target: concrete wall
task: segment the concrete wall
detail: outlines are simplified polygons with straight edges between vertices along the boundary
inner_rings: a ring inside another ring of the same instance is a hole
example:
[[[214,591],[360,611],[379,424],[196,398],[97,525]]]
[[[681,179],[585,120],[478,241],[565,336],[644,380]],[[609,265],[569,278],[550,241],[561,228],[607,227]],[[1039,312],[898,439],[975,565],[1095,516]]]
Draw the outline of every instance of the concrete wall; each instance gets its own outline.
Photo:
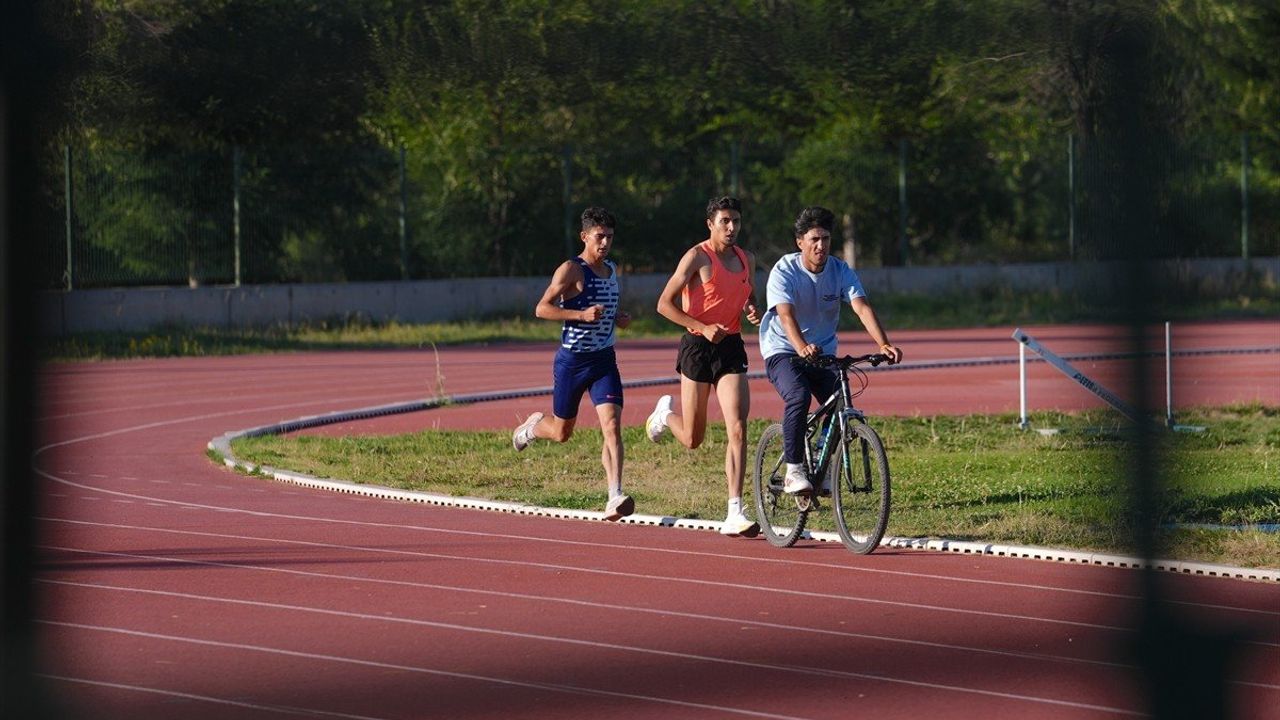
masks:
[[[487,278],[331,284],[310,284],[187,288],[181,287],[102,289],[46,292],[42,297],[41,324],[47,335],[62,335],[98,331],[140,331],[167,324],[229,328],[241,328],[340,319],[417,323],[461,319],[498,314],[531,314],[549,278]],[[944,293],[980,287],[1006,287],[1016,290],[1042,290],[1050,288],[1102,294],[1115,288],[1120,276],[1119,266],[1103,263],[1042,263],[1032,264],[861,269],[860,274],[869,295]],[[1210,293],[1230,292],[1251,275],[1274,287],[1280,278],[1280,258],[1263,258],[1247,262],[1237,259],[1204,259],[1170,262],[1161,266],[1165,282]],[[623,276],[623,305],[628,308],[652,309],[668,275],[662,274]],[[762,298],[767,273],[763,271],[757,276]]]

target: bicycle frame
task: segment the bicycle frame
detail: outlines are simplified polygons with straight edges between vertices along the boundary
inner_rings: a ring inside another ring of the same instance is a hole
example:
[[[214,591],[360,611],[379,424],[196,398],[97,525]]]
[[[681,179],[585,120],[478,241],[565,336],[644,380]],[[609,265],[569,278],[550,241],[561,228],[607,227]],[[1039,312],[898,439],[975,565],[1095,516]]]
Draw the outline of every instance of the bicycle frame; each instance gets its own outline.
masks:
[[[819,478],[827,471],[833,447],[844,446],[842,442],[833,443],[832,440],[844,440],[843,436],[837,439],[837,433],[843,434],[843,430],[837,430],[837,426],[843,427],[843,423],[832,422],[833,418],[838,415],[861,422],[865,422],[865,415],[851,404],[851,393],[849,387],[847,370],[843,364],[837,366],[838,388],[817,408],[807,416],[804,448],[806,464],[811,477]],[[817,459],[812,456],[812,441],[816,433],[822,433],[821,451]]]
[[[785,477],[781,470],[785,460],[785,430],[781,423],[772,424],[764,430],[757,446],[753,484],[757,511],[762,530],[771,544],[777,547],[791,547],[805,530],[811,512],[820,508],[819,499],[830,493],[836,530],[842,542],[851,551],[861,554],[872,552],[878,544],[887,526],[890,498],[890,474],[881,439],[852,402],[866,386],[866,375],[855,366],[861,363],[875,365],[891,361],[886,355],[875,354],[859,357],[818,356],[804,360],[793,358],[792,363],[807,362],[816,367],[829,368],[838,374],[836,388],[812,413],[806,413],[802,444],[804,461],[813,490],[785,493]],[[856,373],[863,387],[855,390],[848,375]]]

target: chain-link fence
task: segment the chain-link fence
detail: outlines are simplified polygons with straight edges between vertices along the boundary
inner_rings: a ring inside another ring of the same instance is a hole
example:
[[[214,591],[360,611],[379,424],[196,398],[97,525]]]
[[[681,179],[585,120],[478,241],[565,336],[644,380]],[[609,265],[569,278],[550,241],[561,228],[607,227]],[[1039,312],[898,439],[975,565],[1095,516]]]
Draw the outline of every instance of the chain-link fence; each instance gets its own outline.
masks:
[[[45,188],[45,231],[38,239],[42,283],[49,288],[343,281],[544,274],[576,249],[577,215],[587,204],[605,205],[621,219],[615,257],[635,271],[666,270],[685,248],[704,237],[703,207],[708,197],[734,193],[745,201],[744,241],[766,264],[792,248],[789,227],[796,212],[806,204],[827,204],[842,218],[838,237],[859,266],[999,263],[1117,257],[1116,219],[1132,209],[1118,205],[1116,187],[1139,181],[1152,204],[1142,215],[1156,218],[1155,257],[1244,257],[1280,255],[1280,176],[1275,158],[1252,153],[1246,137],[1202,137],[1157,148],[1144,161],[1150,169],[1137,179],[1118,176],[1106,148],[1063,136],[1051,145],[984,157],[970,147],[907,142],[872,148],[831,140],[769,146],[729,140],[703,146],[634,149],[553,147],[488,148],[474,151],[466,168],[402,148],[338,147],[226,148],[200,151],[159,148],[66,147],[61,153],[61,186]]]

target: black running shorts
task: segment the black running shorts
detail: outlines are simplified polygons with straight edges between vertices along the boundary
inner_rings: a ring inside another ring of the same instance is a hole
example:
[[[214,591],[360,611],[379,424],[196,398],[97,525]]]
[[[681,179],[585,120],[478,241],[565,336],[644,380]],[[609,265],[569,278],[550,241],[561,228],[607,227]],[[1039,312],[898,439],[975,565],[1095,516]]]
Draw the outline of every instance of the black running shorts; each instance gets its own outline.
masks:
[[[739,374],[747,372],[748,360],[744,344],[740,334],[728,334],[718,343],[712,343],[700,334],[685,333],[681,340],[676,368],[679,373],[695,382],[714,383],[722,376],[728,374]]]

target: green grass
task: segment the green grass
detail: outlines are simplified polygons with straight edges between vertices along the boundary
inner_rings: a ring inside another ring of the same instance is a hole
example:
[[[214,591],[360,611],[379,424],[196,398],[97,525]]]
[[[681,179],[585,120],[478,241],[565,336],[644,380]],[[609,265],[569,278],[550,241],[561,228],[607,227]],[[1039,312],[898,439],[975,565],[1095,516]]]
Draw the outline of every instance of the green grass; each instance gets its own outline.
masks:
[[[1125,467],[1129,438],[1114,416],[1099,412],[1076,414],[1042,413],[1031,418],[1034,427],[1062,429],[1054,436],[1016,429],[1016,416],[874,418],[873,424],[884,437],[893,475],[893,509],[888,533],[898,536],[947,538],[1131,553],[1138,520],[1130,509]],[[598,431],[583,427],[566,445],[538,442],[519,455],[511,449],[509,432],[426,431],[400,436],[325,438],[312,436],[268,437],[235,441],[234,453],[254,463],[370,484],[557,507],[599,509],[605,500]],[[1166,481],[1156,500],[1159,525],[1280,523],[1280,409],[1257,406],[1189,410],[1179,415],[1182,423],[1207,426],[1205,434],[1161,434],[1158,441]],[[724,514],[723,426],[711,428],[705,447],[691,453],[669,439],[655,446],[644,438],[642,427],[625,428],[625,485],[643,513],[718,520]],[[1159,533],[1160,557],[1252,567],[1280,568],[1280,532],[1163,528]],[[829,513],[813,517],[815,529],[830,529]],[[750,439],[758,438],[767,421],[752,421]]]
[[[223,355],[318,350],[387,348],[409,348],[518,341],[548,341],[558,338],[561,325],[528,317],[499,317],[425,324],[379,323],[357,320],[336,320],[289,327],[282,326],[239,330],[169,326],[139,333],[89,333],[51,339],[42,351],[46,359],[56,361]],[[1015,292],[1005,289],[988,288],[946,295],[881,295],[872,299],[888,330],[1003,326],[1117,320],[1114,307],[1102,307],[1068,294],[1051,291],[1037,293]],[[1161,307],[1161,320],[1280,316],[1280,290],[1260,287],[1238,296],[1189,300],[1180,294],[1178,304]],[[675,337],[681,330],[651,311],[632,309],[636,320],[619,335],[624,338]],[[859,327],[846,307],[841,328]]]

